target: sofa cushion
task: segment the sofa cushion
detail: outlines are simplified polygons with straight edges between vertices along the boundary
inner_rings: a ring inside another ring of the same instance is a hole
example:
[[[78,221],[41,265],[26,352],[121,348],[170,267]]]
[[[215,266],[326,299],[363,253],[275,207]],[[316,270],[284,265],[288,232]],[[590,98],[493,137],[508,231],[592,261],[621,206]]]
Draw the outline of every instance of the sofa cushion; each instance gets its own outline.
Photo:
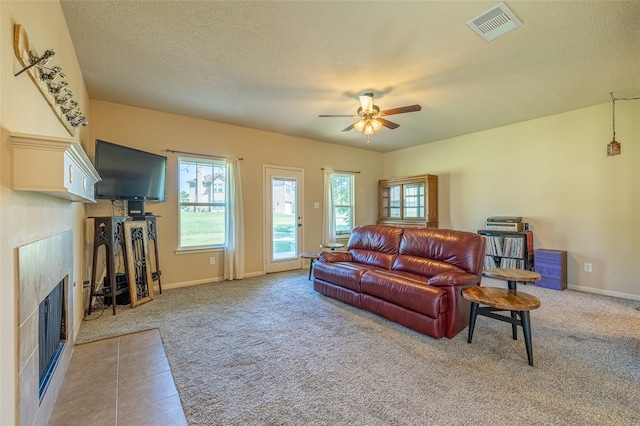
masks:
[[[347,247],[353,258],[353,261],[386,269],[390,269],[396,257],[404,229],[401,228],[388,226],[374,225],[365,225],[354,228],[352,232]]]
[[[446,292],[438,288],[429,286],[423,281],[416,280],[387,271],[369,271],[364,274],[361,279],[361,290],[363,294],[367,294],[434,318],[438,318],[440,314],[445,312],[447,308],[446,297]]]
[[[394,262],[392,269],[395,271],[400,271],[424,277],[427,280],[436,275],[447,272],[463,272],[461,269],[448,263],[432,259],[428,259],[410,255],[398,255]]]
[[[364,273],[368,271],[367,265],[361,265],[349,262],[340,262],[332,263],[321,261],[314,263],[313,274],[315,278],[355,291],[360,292],[360,280]]]
[[[399,249],[399,253],[392,267],[394,269],[431,277],[440,273],[467,272],[480,276],[482,270],[484,250],[484,241],[480,235],[468,232],[433,228],[406,228],[403,234]]]
[[[354,260],[350,252],[327,252],[323,251],[319,253],[319,260],[326,262],[353,262]]]

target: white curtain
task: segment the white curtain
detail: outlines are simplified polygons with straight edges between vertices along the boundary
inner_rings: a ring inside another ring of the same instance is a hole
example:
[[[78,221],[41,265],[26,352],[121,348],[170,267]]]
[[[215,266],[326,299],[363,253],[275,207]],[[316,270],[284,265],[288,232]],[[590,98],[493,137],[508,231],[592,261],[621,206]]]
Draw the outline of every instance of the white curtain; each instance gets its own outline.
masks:
[[[224,277],[226,280],[243,279],[245,271],[244,219],[241,181],[239,163],[239,159],[229,159],[227,162],[227,185],[226,189],[227,201],[227,217],[226,242],[224,256]]]
[[[324,205],[323,216],[322,239],[321,243],[332,243],[336,242],[336,227],[334,210],[335,210],[333,191],[333,169],[324,168]]]

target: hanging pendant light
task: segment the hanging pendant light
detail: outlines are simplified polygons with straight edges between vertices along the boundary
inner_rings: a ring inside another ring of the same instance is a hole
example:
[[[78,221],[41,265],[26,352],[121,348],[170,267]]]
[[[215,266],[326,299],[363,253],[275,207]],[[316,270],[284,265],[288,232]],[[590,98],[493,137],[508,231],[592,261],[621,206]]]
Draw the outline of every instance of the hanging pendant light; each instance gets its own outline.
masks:
[[[611,92],[612,106],[612,127],[613,135],[612,140],[607,146],[607,156],[615,156],[621,154],[621,145],[616,139],[616,135],[615,126],[616,122],[615,111],[615,102],[621,100],[625,101],[640,100],[640,96],[626,97],[614,97],[613,92]]]
[[[615,133],[615,97],[613,96],[613,92],[611,92],[612,104],[612,123],[613,137],[611,142],[607,146],[607,156],[615,156],[621,154],[621,148],[620,144],[617,140],[616,142]]]

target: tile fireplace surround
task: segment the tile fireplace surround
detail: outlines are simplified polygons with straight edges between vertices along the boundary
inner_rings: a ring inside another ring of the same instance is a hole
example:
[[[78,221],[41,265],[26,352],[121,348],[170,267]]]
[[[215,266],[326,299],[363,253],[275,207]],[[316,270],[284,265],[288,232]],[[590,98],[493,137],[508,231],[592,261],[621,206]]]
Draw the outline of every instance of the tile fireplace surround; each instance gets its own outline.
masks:
[[[22,426],[47,425],[57,395],[61,386],[72,355],[73,341],[73,250],[72,231],[69,230],[18,248],[18,259],[19,287],[17,292],[19,360],[18,369],[19,403],[19,424]],[[65,321],[67,333],[67,341],[42,399],[39,396],[39,369],[38,340],[39,304],[62,280],[64,284],[65,310]]]

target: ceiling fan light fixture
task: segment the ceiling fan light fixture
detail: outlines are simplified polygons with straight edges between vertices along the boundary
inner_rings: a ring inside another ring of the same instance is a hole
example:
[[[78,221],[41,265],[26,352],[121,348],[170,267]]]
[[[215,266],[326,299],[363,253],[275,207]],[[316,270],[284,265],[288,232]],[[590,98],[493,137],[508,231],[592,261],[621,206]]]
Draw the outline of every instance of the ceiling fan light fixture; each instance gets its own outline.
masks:
[[[359,97],[361,104],[363,113],[369,113],[373,112],[373,94],[371,93],[365,93]]]
[[[374,133],[375,131],[374,127],[372,123],[372,120],[368,119],[365,123],[364,129],[363,131],[365,135],[370,135]]]
[[[353,129],[359,132],[363,133],[368,144],[369,142],[369,136],[375,133],[383,127],[393,130],[400,126],[382,117],[411,112],[420,111],[422,107],[418,104],[389,109],[382,111],[378,106],[373,104],[373,93],[367,92],[359,95],[360,105],[357,110],[357,115],[319,115],[319,117],[345,117],[358,118],[358,120],[341,131],[346,132]]]

